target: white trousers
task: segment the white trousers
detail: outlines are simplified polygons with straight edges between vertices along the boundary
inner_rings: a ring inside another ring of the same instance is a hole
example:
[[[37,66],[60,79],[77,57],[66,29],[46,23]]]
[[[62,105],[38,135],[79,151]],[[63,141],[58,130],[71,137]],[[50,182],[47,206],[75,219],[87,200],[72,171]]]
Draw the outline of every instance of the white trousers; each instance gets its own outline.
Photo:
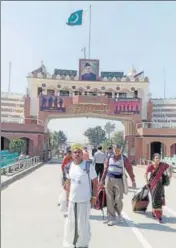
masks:
[[[91,205],[90,206],[90,201],[86,202],[80,203],[69,202],[68,207],[68,216],[66,219],[65,227],[64,232],[64,236],[63,247],[66,248],[82,248],[86,247],[87,248],[90,241],[91,234],[90,233],[90,225],[89,220]]]

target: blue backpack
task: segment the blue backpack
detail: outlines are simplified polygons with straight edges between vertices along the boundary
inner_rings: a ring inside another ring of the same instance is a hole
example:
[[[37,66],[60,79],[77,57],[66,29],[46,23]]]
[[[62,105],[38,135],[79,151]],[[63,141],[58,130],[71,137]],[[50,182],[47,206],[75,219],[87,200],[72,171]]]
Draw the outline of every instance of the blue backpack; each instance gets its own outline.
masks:
[[[66,182],[67,177],[66,179],[66,176],[68,173],[69,175],[69,172],[71,165],[73,161],[70,162],[66,165],[64,169],[64,173],[63,177]],[[85,161],[85,169],[84,169],[87,173],[90,181],[90,173],[89,175],[90,171],[90,166],[91,162],[89,161]]]

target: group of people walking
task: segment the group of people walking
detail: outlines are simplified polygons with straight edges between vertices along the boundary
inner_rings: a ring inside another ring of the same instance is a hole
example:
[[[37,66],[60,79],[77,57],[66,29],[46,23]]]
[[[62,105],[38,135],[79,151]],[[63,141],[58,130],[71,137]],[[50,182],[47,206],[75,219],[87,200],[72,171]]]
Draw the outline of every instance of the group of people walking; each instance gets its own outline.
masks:
[[[97,190],[99,186],[104,186],[107,200],[107,219],[105,222],[109,226],[113,226],[118,222],[122,222],[123,197],[124,193],[127,193],[127,186],[126,172],[128,173],[133,188],[136,188],[136,183],[132,165],[127,157],[121,153],[121,147],[117,144],[114,149],[110,146],[105,154],[100,145],[96,151],[94,147],[94,158],[91,164],[87,148],[82,149],[82,147],[78,146],[73,147],[68,151],[66,156],[63,161],[62,168],[64,184],[64,187],[67,193],[68,207],[68,215],[65,224],[63,248],[88,248],[91,237],[89,219],[91,206],[95,206],[97,198]],[[169,180],[172,175],[172,170],[170,166],[160,161],[160,155],[156,153],[152,164],[148,166],[145,175],[146,185],[151,192],[152,198],[153,217],[156,218],[160,223],[162,220],[162,207],[165,202],[163,176],[169,168]],[[150,172],[150,177],[147,176]]]

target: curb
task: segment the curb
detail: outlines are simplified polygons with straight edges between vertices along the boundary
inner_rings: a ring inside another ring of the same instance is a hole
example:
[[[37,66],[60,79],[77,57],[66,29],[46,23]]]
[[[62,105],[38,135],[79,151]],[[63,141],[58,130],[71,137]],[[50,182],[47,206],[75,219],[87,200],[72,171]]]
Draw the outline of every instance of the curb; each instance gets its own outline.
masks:
[[[39,168],[45,164],[42,162],[41,162],[36,165],[32,167],[21,172],[20,173],[13,176],[7,180],[1,183],[1,191],[5,189],[10,185],[16,181],[19,180],[27,175],[31,173]]]

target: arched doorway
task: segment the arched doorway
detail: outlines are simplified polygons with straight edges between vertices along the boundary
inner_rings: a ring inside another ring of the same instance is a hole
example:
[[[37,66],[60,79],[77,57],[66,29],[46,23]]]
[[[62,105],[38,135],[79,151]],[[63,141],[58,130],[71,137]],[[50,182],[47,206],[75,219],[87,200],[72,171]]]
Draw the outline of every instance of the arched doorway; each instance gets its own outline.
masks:
[[[159,153],[163,159],[165,155],[165,146],[162,142],[154,141],[155,142],[151,142],[150,145],[150,159],[152,159],[154,154],[157,153]]]
[[[175,154],[176,156],[176,143],[174,144],[172,144],[170,148],[170,153],[172,158]]]
[[[25,141],[24,153],[27,155],[29,155],[31,151],[31,146],[32,140],[30,140],[30,139],[26,137],[22,137],[21,139]]]
[[[2,136],[1,137],[1,150],[8,150],[9,148],[9,146],[10,140]]]

